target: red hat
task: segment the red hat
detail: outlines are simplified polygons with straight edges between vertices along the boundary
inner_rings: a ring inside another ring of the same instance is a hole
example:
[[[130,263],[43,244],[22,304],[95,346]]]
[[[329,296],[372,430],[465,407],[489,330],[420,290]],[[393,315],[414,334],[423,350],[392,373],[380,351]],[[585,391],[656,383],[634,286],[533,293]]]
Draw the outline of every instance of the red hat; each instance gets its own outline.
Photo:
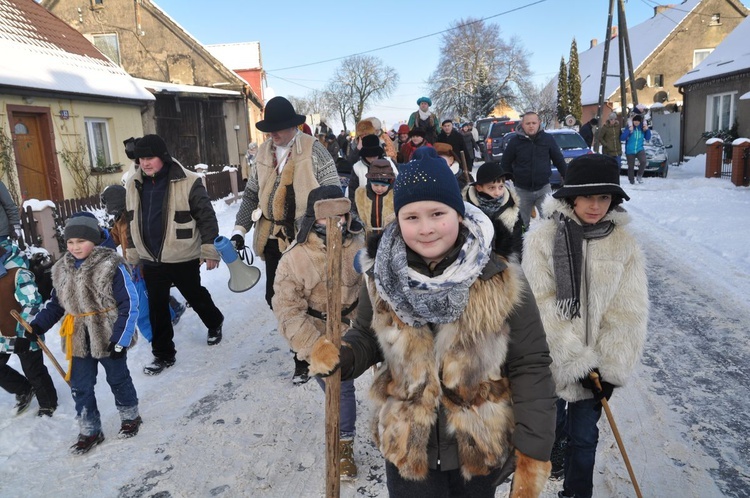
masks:
[[[397,133],[400,135],[401,134],[408,134],[410,130],[408,125],[406,124],[401,124],[398,129]]]

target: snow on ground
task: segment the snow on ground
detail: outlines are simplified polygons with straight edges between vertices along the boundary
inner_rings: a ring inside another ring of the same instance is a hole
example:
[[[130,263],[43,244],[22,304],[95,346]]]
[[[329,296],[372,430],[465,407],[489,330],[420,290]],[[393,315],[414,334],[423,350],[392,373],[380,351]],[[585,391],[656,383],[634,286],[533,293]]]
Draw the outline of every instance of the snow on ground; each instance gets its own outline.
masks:
[[[245,294],[229,292],[225,264],[215,271],[203,271],[204,283],[225,315],[224,341],[216,347],[206,347],[206,330],[190,309],[176,328],[177,363],[158,377],[146,377],[141,370],[151,359],[150,349],[143,339],[129,354],[129,364],[138,393],[144,424],[137,438],[118,441],[119,419],[102,373],[99,378],[98,400],[107,440],[86,456],[73,456],[66,451],[77,435],[74,406],[68,388],[50,366],[61,402],[52,420],[35,418],[36,402],[27,413],[15,418],[13,396],[0,393],[0,497],[173,497],[218,496],[318,497],[324,495],[324,397],[316,382],[293,388],[290,381],[293,363],[288,348],[275,329],[275,319],[263,300],[264,280]],[[644,496],[677,497],[750,497],[750,467],[747,387],[750,350],[746,340],[750,311],[746,296],[750,295],[750,208],[750,189],[734,187],[728,180],[703,178],[704,157],[670,169],[669,179],[646,178],[643,185],[623,185],[632,199],[624,205],[633,215],[633,227],[649,258],[652,307],[650,334],[643,361],[629,385],[616,391],[611,406]],[[366,395],[371,376],[368,372],[357,380],[359,406],[355,452],[360,472],[356,482],[342,484],[342,496],[387,496],[382,459],[369,438],[370,405]],[[595,496],[628,497],[635,495],[612,433],[603,416],[595,479]],[[231,232],[238,204],[214,203],[223,235]],[[59,335],[50,332],[47,343],[64,366]],[[549,482],[544,497],[555,497],[561,483]],[[507,496],[508,484],[500,487],[496,496]],[[20,369],[14,356],[9,364]]]

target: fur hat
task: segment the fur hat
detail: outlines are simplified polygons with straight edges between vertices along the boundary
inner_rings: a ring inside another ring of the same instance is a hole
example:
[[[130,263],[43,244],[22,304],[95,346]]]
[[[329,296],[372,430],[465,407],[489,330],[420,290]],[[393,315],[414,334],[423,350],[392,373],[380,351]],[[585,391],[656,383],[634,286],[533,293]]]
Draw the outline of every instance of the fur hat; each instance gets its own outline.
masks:
[[[379,138],[373,134],[362,136],[362,147],[359,152],[359,157],[381,157],[385,153],[383,148],[380,144]]]
[[[629,197],[620,186],[620,178],[619,165],[614,157],[600,154],[587,154],[574,159],[569,163],[565,177],[565,185],[552,194],[554,198],[567,198],[590,195],[610,194],[619,196],[628,201]]]
[[[373,135],[377,132],[372,122],[368,120],[363,120],[358,122],[356,126],[355,132],[357,137],[363,137],[367,135]]]
[[[409,137],[418,136],[424,138],[426,137],[426,133],[423,129],[416,127],[409,131]]]
[[[398,129],[397,132],[399,135],[402,134],[409,134],[410,130],[409,131],[409,126],[406,124],[401,124]]]
[[[390,162],[386,159],[378,159],[373,161],[368,170],[365,177],[369,180],[380,181],[391,181],[395,179],[395,175]]]
[[[432,106],[432,102],[430,98],[423,96],[424,97],[420,97],[417,101],[417,105],[419,105],[423,102],[425,102],[429,105],[427,106]]]
[[[266,104],[264,114],[264,119],[257,122],[255,126],[259,131],[270,133],[296,127],[305,123],[306,117],[303,115],[297,114],[292,104],[284,97],[279,96],[273,98]]]
[[[66,222],[64,230],[64,238],[66,241],[72,238],[77,238],[90,241],[96,245],[100,244],[102,241],[101,231],[96,219],[94,216],[84,215],[81,213],[76,213],[76,215],[71,216]]]
[[[101,201],[104,205],[107,213],[116,217],[119,217],[121,213],[125,210],[126,204],[126,189],[120,185],[110,185],[103,190],[100,196]]]
[[[476,185],[482,185],[500,180],[500,179],[505,180],[513,179],[513,174],[504,170],[499,162],[490,161],[482,164],[477,171],[476,180],[473,184]]]
[[[145,135],[136,141],[135,146],[134,153],[137,164],[140,158],[157,157],[161,159],[163,163],[167,164],[172,162],[172,158],[167,149],[166,143],[164,141],[160,136],[154,134]]]
[[[414,153],[411,161],[402,168],[396,178],[394,189],[394,210],[397,215],[402,207],[413,202],[424,201],[434,201],[442,203],[456,210],[462,217],[465,213],[465,208],[458,182],[455,176],[447,166],[444,160],[438,156],[437,152],[432,147],[420,147]]]
[[[382,130],[382,124],[380,119],[376,117],[367,117],[369,118],[365,118],[365,120],[371,122],[376,132]]]
[[[306,211],[304,216],[301,221],[299,230],[297,234],[297,243],[303,243],[307,240],[309,233],[316,221],[315,212],[315,202],[323,200],[345,198],[343,189],[339,186],[335,185],[323,185],[314,189],[308,194]],[[353,233],[357,233],[363,230],[362,224],[352,219],[351,215],[347,213],[346,217],[348,230]]]
[[[437,142],[433,144],[433,146],[439,156],[452,156],[456,163],[460,164],[460,160],[458,156],[455,152],[450,144],[441,142]]]

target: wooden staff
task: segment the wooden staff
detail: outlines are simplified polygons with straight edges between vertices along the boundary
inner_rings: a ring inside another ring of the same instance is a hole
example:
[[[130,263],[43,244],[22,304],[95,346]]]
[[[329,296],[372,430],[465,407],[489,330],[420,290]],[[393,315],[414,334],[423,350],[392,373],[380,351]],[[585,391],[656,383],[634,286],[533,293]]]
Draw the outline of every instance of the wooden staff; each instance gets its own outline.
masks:
[[[314,209],[316,219],[326,218],[326,285],[328,296],[326,322],[326,338],[338,349],[341,345],[341,267],[343,242],[340,224],[343,216],[350,212],[351,204],[348,198],[338,198],[336,199],[326,199],[315,202]],[[326,498],[336,498],[340,497],[340,460],[339,447],[341,372],[339,368],[326,379],[326,406],[325,410],[326,444]]]
[[[467,164],[464,151],[460,151],[460,161],[467,185],[471,182],[470,175],[468,171]]]
[[[603,407],[619,448],[623,457],[624,461],[632,482],[637,498],[643,498],[630,462],[612,413],[607,400],[604,396],[601,401]],[[600,382],[600,378],[597,373],[592,371],[589,375],[590,378],[598,390],[601,391],[602,387]]]
[[[66,382],[70,386],[70,382],[66,379],[66,375],[64,371],[52,353],[43,341],[39,338],[36,342],[38,345],[51,361],[56,369]],[[22,326],[28,333],[33,334],[33,330],[30,325],[26,322],[16,310],[11,310],[10,313]]]

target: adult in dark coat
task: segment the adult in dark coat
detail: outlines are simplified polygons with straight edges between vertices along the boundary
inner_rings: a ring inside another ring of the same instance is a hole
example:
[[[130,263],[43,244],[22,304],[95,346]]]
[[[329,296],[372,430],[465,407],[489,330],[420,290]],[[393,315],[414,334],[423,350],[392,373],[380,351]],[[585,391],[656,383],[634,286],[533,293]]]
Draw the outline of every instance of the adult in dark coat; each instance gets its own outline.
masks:
[[[473,169],[473,165],[475,158],[475,148],[477,148],[477,143],[472,134],[470,127],[470,123],[464,123],[461,128],[460,132],[463,138],[466,154],[466,165],[470,173]]]
[[[598,125],[598,119],[594,118],[590,120],[580,128],[579,133],[590,148],[593,144],[594,134],[594,127]]]
[[[349,138],[345,130],[341,130],[340,134],[338,135],[337,140],[342,157],[346,157],[348,153],[349,143]]]
[[[460,132],[453,126],[453,122],[450,120],[444,120],[441,124],[441,130],[437,137],[437,142],[440,142],[450,144],[456,156],[460,158],[462,151],[465,157],[468,155],[464,139]]]

